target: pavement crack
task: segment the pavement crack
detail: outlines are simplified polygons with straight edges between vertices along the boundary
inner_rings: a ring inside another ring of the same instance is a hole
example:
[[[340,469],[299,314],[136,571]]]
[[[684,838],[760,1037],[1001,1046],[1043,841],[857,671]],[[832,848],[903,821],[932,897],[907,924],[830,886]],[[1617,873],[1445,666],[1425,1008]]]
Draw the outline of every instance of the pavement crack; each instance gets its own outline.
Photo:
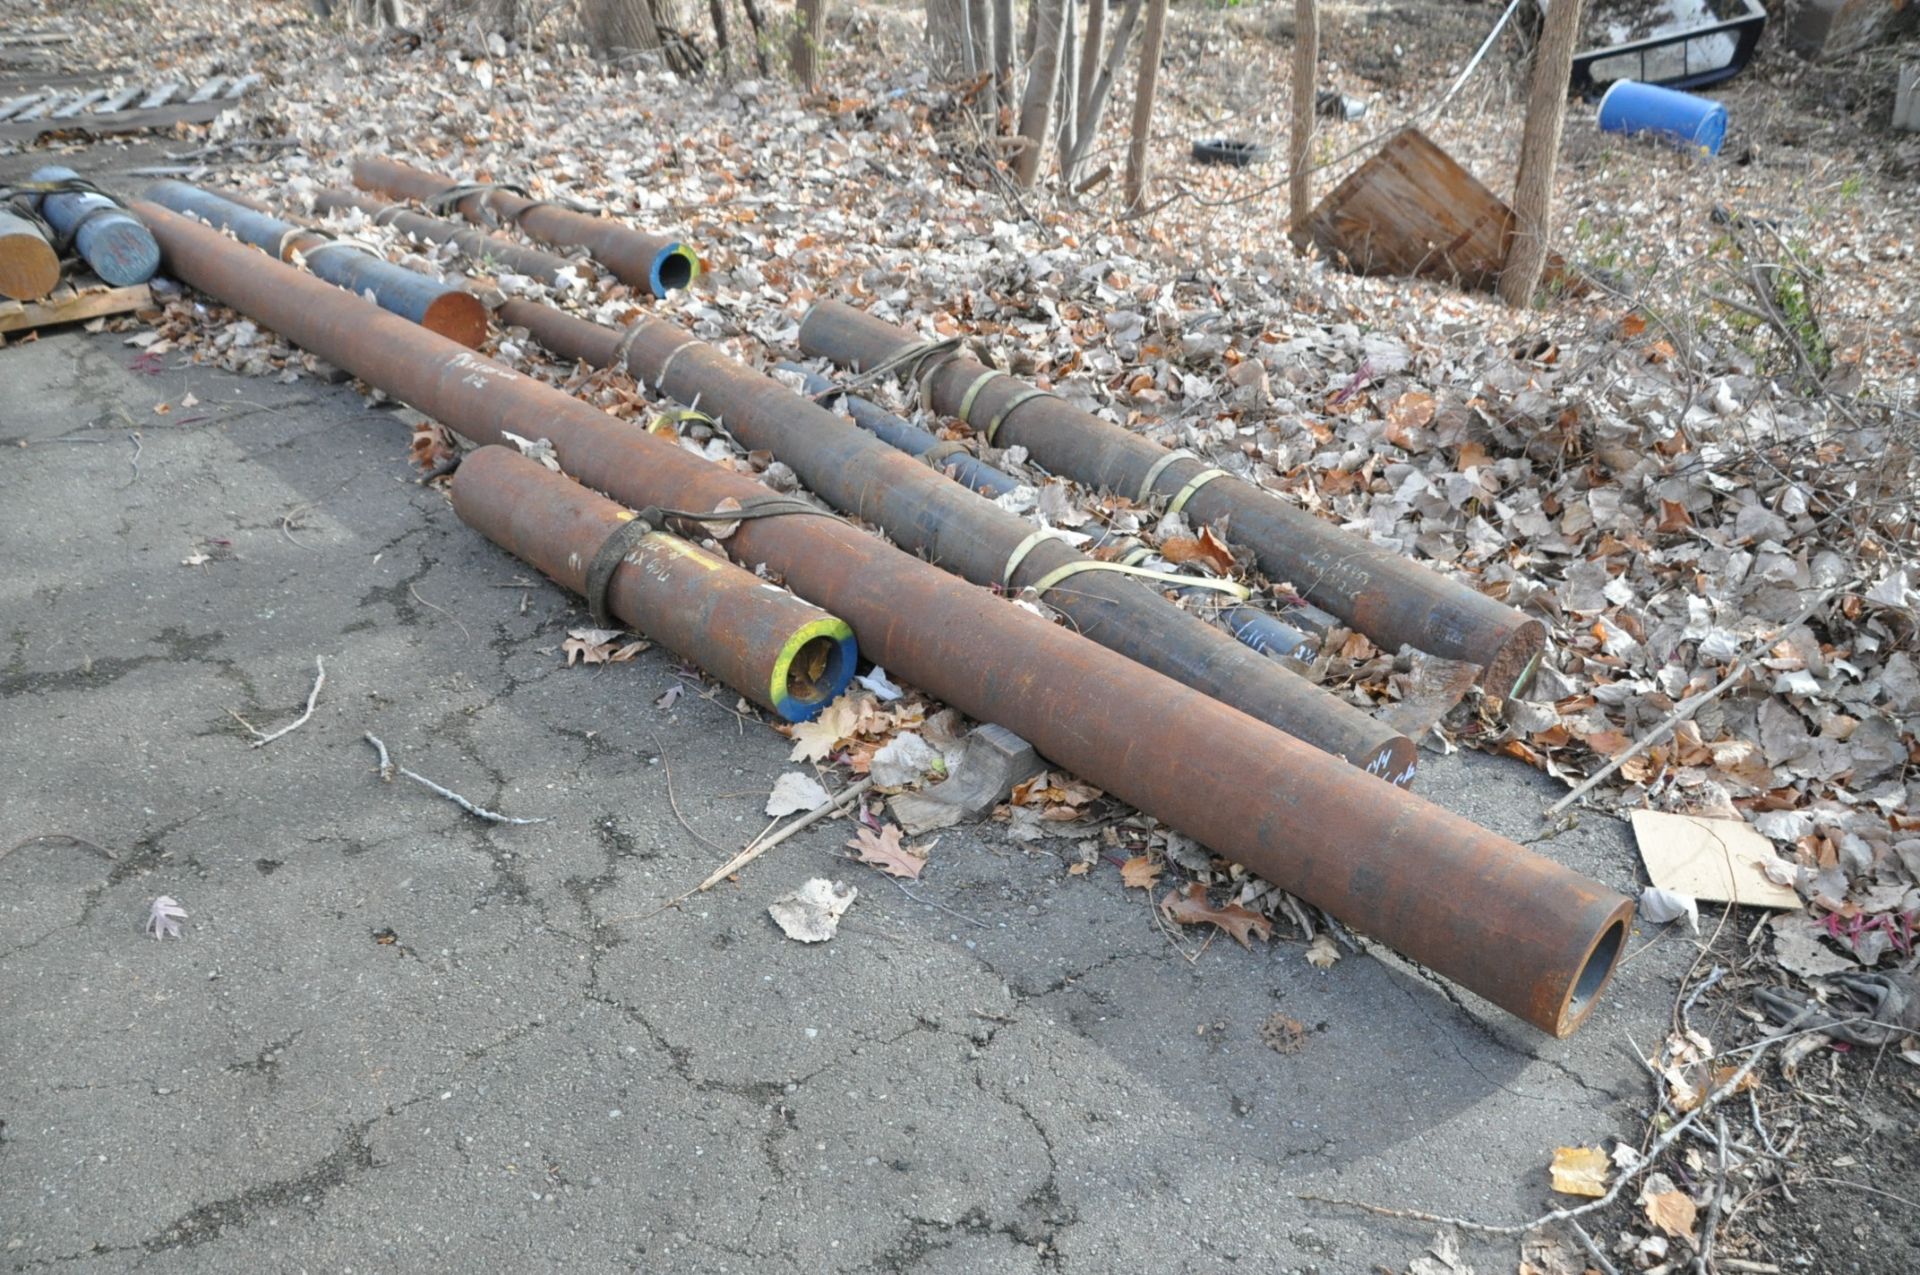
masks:
[[[190,1249],[219,1238],[230,1228],[245,1227],[264,1211],[299,1206],[317,1208],[329,1191],[357,1175],[377,1168],[367,1136],[374,1121],[370,1119],[344,1128],[339,1145],[298,1175],[250,1187],[236,1194],[198,1206],[174,1220],[155,1235],[139,1243],[138,1247],[150,1255],[180,1249]]]

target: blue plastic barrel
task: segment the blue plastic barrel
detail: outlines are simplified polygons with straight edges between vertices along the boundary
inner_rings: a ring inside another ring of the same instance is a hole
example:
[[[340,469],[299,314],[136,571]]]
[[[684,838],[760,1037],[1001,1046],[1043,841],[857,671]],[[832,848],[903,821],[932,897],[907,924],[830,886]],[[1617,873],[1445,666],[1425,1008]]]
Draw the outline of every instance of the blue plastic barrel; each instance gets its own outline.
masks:
[[[1608,88],[1599,105],[1598,123],[1601,130],[1628,135],[1649,132],[1685,147],[1698,147],[1715,156],[1720,152],[1727,131],[1728,112],[1722,104],[1696,95],[1630,80],[1617,80]]]

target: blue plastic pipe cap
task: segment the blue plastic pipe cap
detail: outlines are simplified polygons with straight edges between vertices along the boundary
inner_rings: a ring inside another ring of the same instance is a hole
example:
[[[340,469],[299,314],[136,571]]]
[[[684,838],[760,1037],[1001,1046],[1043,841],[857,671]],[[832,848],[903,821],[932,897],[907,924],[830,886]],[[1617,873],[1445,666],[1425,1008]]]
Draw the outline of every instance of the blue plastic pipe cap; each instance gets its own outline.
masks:
[[[1600,130],[1627,135],[1651,133],[1685,148],[1698,148],[1710,155],[1718,155],[1725,140],[1729,115],[1724,105],[1702,97],[1672,89],[1629,80],[1617,80],[1608,89],[1599,103],[1597,119]]]

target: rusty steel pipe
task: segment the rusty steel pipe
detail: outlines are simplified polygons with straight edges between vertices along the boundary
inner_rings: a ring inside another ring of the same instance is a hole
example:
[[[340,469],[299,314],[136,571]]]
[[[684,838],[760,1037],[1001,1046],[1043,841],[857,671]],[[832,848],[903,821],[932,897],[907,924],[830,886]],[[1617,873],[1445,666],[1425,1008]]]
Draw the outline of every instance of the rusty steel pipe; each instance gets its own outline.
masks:
[[[591,566],[616,532],[632,536],[611,547],[619,556],[605,587],[606,610],[789,722],[810,720],[848,687],[857,666],[857,646],[848,624],[726,560],[665,531],[623,532],[637,515],[508,448],[488,445],[464,457],[452,481],[452,501],[458,516],[488,539],[574,593],[587,593]]]
[[[532,238],[554,247],[583,248],[621,280],[633,286],[647,288],[658,298],[690,285],[701,270],[698,254],[672,237],[638,231],[615,218],[594,216],[490,186],[448,201],[459,214],[477,225],[492,226],[502,221],[513,222]],[[463,184],[391,159],[360,155],[351,164],[354,185],[397,199],[410,199],[425,204],[463,190]]]
[[[696,404],[748,447],[767,450],[793,468],[804,484],[827,502],[878,526],[897,544],[979,585],[1035,589],[1083,635],[1401,787],[1410,784],[1417,768],[1417,746],[1407,736],[1241,644],[1151,589],[1114,571],[1083,568],[1093,560],[935,470],[667,322],[643,318],[623,333],[537,303],[508,300],[498,312],[501,323],[526,328],[533,339],[559,354],[600,366],[619,366],[682,403]]]
[[[850,623],[866,656],[966,713],[1022,734],[1046,757],[1544,1031],[1565,1037],[1590,1014],[1622,951],[1633,905],[1617,892],[1402,790],[1366,779],[1338,760],[834,519],[797,514],[745,521],[726,543],[737,562],[765,565],[799,594]],[[745,504],[767,498],[767,489],[553,389],[240,247],[190,220],[137,203],[161,244],[169,273],[479,443],[532,429],[550,441],[567,472],[629,505],[713,510],[728,497]]]
[[[336,241],[250,206],[181,182],[164,179],[146,188],[145,198],[177,213],[196,218],[216,228],[229,230],[241,241],[287,262],[298,252],[313,275],[357,295],[371,291],[379,306],[474,349],[487,339],[488,317],[484,304],[470,294],[394,264],[362,248]]]
[[[562,285],[562,272],[571,270],[585,278],[592,275],[591,266],[583,269],[566,257],[521,244],[500,235],[472,226],[412,211],[403,203],[393,203],[343,188],[333,187],[318,189],[313,200],[316,213],[331,214],[357,208],[378,225],[388,225],[426,242],[453,244],[471,263],[497,262],[520,274],[535,278],[553,287]]]
[[[1252,550],[1269,576],[1289,582],[1310,601],[1340,617],[1390,652],[1404,644],[1481,667],[1480,682],[1490,693],[1505,699],[1524,690],[1546,645],[1544,624],[1397,554],[1387,552],[1237,477],[1213,469],[1197,457],[1186,457],[962,355],[934,351],[904,368],[921,379],[930,406],[981,431],[994,446],[1023,446],[1038,464],[1077,481],[1143,502],[1155,494],[1170,497],[1201,525],[1224,523],[1226,539]],[[802,322],[798,340],[803,352],[855,370],[871,369],[925,344],[912,332],[834,300],[816,304]]]

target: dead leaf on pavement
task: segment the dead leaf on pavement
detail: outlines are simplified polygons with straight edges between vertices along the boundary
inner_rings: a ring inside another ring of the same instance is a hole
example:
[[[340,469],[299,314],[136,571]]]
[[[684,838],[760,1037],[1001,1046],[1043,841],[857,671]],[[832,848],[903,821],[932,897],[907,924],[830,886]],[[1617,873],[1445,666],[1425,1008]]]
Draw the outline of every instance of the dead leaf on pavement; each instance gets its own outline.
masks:
[[[832,752],[839,740],[852,733],[861,713],[850,695],[842,695],[812,720],[795,725],[789,732],[795,743],[788,760],[815,762],[824,761]]]
[[[1317,968],[1328,969],[1340,960],[1341,954],[1337,945],[1329,934],[1319,933],[1309,942],[1305,954],[1307,961]]]
[[[628,635],[625,630],[581,628],[569,630],[561,649],[566,656],[566,666],[571,667],[578,663],[595,664],[624,662],[651,648],[651,643],[642,639],[618,645],[619,639]]]
[[[1164,866],[1148,856],[1142,855],[1129,858],[1121,866],[1124,887],[1150,890],[1156,885]]]
[[[1639,1197],[1649,1221],[1672,1237],[1690,1241],[1693,1237],[1697,1209],[1695,1204],[1686,1193],[1676,1188],[1664,1175],[1654,1174],[1650,1175]]]
[[[1559,1193],[1597,1198],[1606,1195],[1605,1181],[1610,1165],[1609,1157],[1603,1149],[1592,1147],[1561,1147],[1556,1149],[1551,1165],[1552,1189]]]
[[[845,844],[858,851],[858,861],[877,867],[890,876],[916,880],[928,862],[921,848],[901,845],[902,830],[896,825],[886,824],[877,833],[867,828],[860,828],[855,839]]]
[[[1250,935],[1271,939],[1271,923],[1266,917],[1233,903],[1217,907],[1208,901],[1205,886],[1195,881],[1180,891],[1172,892],[1161,901],[1161,911],[1167,919],[1183,925],[1210,923],[1225,931],[1244,947],[1251,948]]]

